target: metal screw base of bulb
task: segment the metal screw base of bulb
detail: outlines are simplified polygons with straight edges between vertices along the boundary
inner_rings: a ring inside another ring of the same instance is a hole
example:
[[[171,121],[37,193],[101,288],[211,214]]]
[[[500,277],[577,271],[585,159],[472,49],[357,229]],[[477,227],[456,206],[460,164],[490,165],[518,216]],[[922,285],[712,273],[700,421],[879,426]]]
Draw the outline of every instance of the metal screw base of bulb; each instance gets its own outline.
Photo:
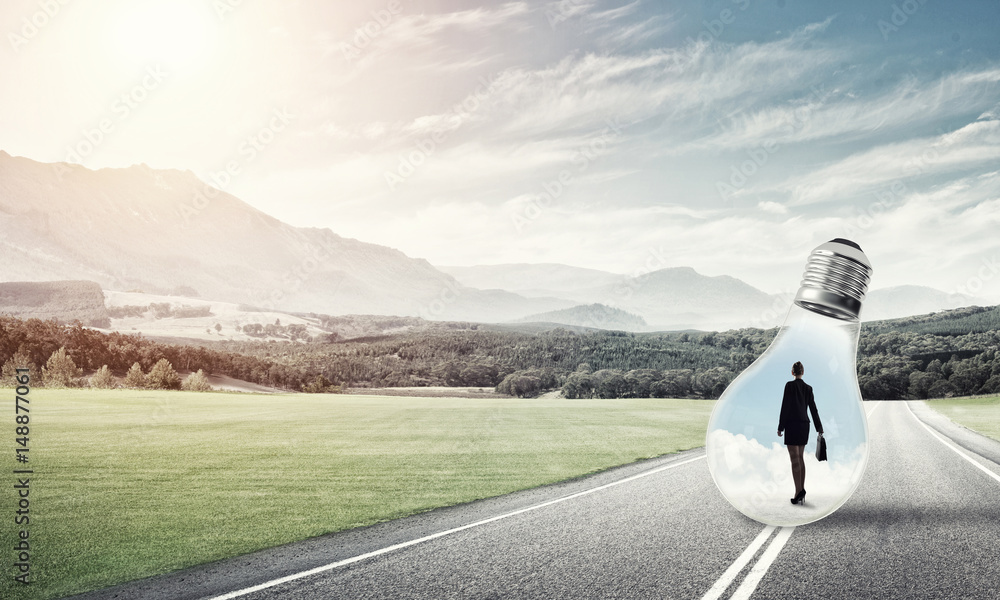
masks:
[[[848,240],[837,238],[814,249],[807,261],[806,268],[801,285],[795,298],[795,303],[804,308],[831,317],[844,320],[858,320],[873,270],[868,260],[857,244]]]

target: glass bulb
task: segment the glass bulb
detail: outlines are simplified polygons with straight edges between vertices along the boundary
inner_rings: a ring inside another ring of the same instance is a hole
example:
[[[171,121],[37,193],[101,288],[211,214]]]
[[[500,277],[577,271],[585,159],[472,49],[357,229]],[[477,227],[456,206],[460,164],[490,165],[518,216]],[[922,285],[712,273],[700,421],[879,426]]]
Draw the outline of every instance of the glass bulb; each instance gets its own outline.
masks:
[[[810,255],[800,289],[779,332],[767,350],[729,385],[714,407],[709,423],[706,442],[708,465],[716,485],[731,504],[747,516],[768,525],[791,526],[813,522],[832,513],[851,497],[865,470],[868,457],[868,429],[857,379],[856,356],[860,324],[859,315],[871,275],[871,264],[856,243],[838,238],[816,248]],[[811,388],[828,449],[826,462],[817,461],[815,454],[817,433],[815,421],[809,427],[808,441],[803,452],[806,496],[800,503],[791,503],[798,491],[793,475],[791,454],[785,444],[791,432],[786,428],[783,438],[777,435],[786,381],[793,380],[792,367],[798,361],[805,367],[802,378]]]

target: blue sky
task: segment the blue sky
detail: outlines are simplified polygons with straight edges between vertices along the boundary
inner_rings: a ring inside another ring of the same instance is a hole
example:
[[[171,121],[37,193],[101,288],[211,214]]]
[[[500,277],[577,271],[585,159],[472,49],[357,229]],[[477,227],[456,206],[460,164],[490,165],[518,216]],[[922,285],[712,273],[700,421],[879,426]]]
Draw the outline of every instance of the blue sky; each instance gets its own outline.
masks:
[[[7,43],[0,54],[0,149],[44,161],[75,159],[92,168],[146,163],[159,168],[190,169],[206,180],[232,166],[230,177],[215,177],[226,190],[294,225],[330,227],[339,234],[387,245],[440,265],[552,261],[631,274],[658,267],[691,266],[708,275],[731,274],[772,293],[795,290],[809,249],[836,236],[859,241],[875,265],[874,287],[916,284],[1000,299],[1000,36],[995,35],[1000,6],[996,1],[816,2],[729,0],[711,2],[587,1],[485,3],[408,0],[367,2],[176,0],[70,2],[42,18],[38,1],[6,2],[0,16]],[[103,120],[112,127],[86,156],[71,154]]]

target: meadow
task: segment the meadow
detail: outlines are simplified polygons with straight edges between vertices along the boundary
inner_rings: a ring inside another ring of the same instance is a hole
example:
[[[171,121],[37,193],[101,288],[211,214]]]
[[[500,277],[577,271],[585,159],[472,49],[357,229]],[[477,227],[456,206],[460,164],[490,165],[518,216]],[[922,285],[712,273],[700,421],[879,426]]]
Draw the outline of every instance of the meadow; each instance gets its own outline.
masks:
[[[987,397],[963,397],[928,400],[927,404],[959,424],[1000,441],[1000,396],[989,396]]]
[[[568,400],[559,398],[419,398],[337,395],[266,395],[127,390],[32,389],[30,429],[32,580],[30,587],[12,581],[14,530],[5,526],[0,541],[8,574],[0,583],[2,598],[51,598],[94,589],[302,539],[571,478],[638,460],[701,446],[713,401],[673,399]],[[0,500],[3,512],[13,518],[16,500],[10,484]],[[13,465],[14,441],[11,435],[8,464]]]

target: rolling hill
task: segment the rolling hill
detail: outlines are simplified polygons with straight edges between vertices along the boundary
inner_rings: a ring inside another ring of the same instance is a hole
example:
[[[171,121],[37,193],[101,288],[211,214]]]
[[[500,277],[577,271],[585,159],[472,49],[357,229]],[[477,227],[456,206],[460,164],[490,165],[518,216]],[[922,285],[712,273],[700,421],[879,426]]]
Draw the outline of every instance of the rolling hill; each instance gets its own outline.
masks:
[[[643,318],[625,311],[600,304],[592,304],[590,305],[582,305],[566,309],[533,315],[520,319],[519,322],[531,322],[561,324],[609,330],[644,331],[648,329],[648,325]]]
[[[484,287],[498,287],[530,296],[566,298],[578,305],[598,304],[634,314],[649,324],[634,330],[723,329],[753,325],[771,326],[780,323],[783,313],[775,317],[774,305],[779,299],[735,278],[726,276],[711,277],[700,274],[690,267],[666,268],[635,277],[557,264],[507,264],[466,267],[442,267],[444,271],[452,274],[463,284]]]
[[[104,302],[104,295],[99,285],[93,282],[83,281],[54,281],[50,282],[0,282],[0,313],[22,318],[55,319],[63,324],[79,320],[84,326],[105,327],[110,326],[110,318]]]

